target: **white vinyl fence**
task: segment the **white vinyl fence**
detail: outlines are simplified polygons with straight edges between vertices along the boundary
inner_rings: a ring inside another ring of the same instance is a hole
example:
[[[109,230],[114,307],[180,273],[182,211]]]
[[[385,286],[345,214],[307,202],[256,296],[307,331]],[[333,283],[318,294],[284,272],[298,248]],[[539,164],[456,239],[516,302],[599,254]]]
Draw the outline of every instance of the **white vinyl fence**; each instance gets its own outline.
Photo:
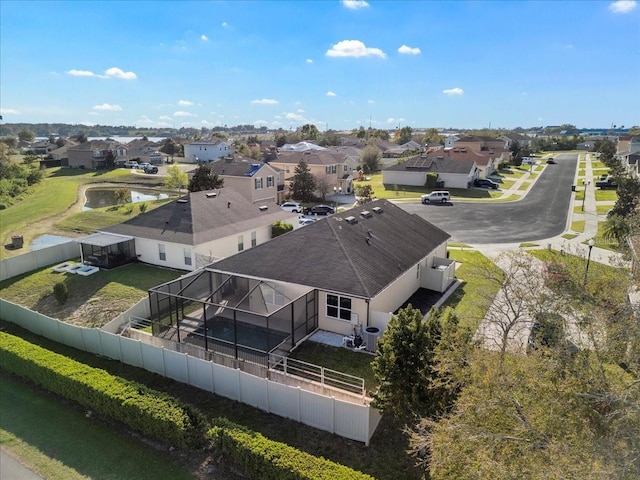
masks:
[[[232,368],[138,340],[129,338],[99,329],[74,326],[38,313],[0,298],[0,318],[14,323],[32,332],[57,342],[99,355],[105,356],[164,376],[289,419],[354,440],[368,444],[381,418],[379,412],[368,405],[354,403],[302,389],[298,386],[285,385]],[[137,308],[144,308],[138,303]]]
[[[6,258],[0,262],[0,281],[50,265],[53,265],[71,259],[80,257],[80,246],[75,241],[71,241],[47,247],[33,251],[29,251],[17,256]]]

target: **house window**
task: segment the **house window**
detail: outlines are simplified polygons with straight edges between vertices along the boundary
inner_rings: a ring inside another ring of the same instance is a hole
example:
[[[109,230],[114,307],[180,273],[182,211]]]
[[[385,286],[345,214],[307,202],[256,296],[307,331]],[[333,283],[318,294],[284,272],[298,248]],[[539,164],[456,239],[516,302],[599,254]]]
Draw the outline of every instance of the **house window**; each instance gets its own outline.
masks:
[[[191,266],[192,264],[191,250],[186,248],[183,251],[184,257],[184,261],[185,265]]]
[[[254,179],[255,183],[255,190],[262,189],[262,178],[260,177]]]
[[[239,252],[244,250],[244,246],[243,235],[239,235],[241,236],[238,236],[238,250]]]
[[[163,244],[158,244],[159,260],[164,261],[166,261],[166,254],[165,245]]]
[[[257,236],[255,231],[254,231],[252,232],[251,233],[251,246],[254,247],[257,245]]]
[[[328,294],[327,297],[327,303],[326,316],[349,322],[351,321],[351,298]]]
[[[273,187],[275,183],[274,182],[274,177],[272,176],[267,176],[267,187]]]

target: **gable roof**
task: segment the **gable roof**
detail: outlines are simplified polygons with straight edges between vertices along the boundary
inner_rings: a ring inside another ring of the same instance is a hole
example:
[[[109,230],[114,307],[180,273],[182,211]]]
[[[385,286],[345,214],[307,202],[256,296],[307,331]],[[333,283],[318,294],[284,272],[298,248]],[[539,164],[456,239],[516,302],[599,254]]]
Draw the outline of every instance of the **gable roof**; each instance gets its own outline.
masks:
[[[254,160],[223,159],[209,164],[212,173],[222,176],[251,177],[261,170],[265,167],[268,169],[274,169],[270,165]]]
[[[192,192],[177,200],[140,215],[123,223],[104,228],[101,231],[187,245],[197,245],[220,238],[271,224],[278,220],[286,220],[291,218],[292,214],[281,209],[272,201],[266,201],[259,204],[253,204],[237,191],[229,187],[214,191]],[[263,205],[268,206],[265,211],[258,209]]]
[[[113,150],[116,149],[127,149],[126,145],[123,144],[114,140],[91,140],[86,142],[75,145],[69,147],[67,151],[71,150],[74,151]]]
[[[416,215],[410,214],[387,200],[377,200],[371,203],[329,216],[312,224],[277,237],[268,242],[214,263],[210,268],[227,272],[283,281],[366,298],[374,297],[431,252],[450,238],[449,234]],[[348,217],[354,217],[355,223],[349,222]],[[370,212],[366,217],[361,216],[362,212]],[[374,211],[375,207],[379,207],[379,214]]]
[[[421,155],[412,157],[403,162],[385,168],[384,171],[402,171],[425,172],[443,173],[466,174],[470,173],[477,163],[476,159],[484,156],[477,154],[477,157],[469,156],[468,158],[465,152],[465,158],[447,154],[452,150],[438,150],[427,155]]]

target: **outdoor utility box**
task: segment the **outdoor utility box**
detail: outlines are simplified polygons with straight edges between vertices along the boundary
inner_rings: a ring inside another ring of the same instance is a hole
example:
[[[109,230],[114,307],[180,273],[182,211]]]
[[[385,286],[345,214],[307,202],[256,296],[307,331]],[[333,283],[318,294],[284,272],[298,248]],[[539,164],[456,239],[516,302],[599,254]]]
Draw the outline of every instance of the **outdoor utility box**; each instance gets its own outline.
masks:
[[[21,235],[15,235],[13,236],[12,237],[12,248],[15,249],[23,248],[23,242],[24,244],[23,236]]]
[[[365,334],[366,350],[369,352],[375,353],[377,349],[377,339],[380,334],[380,329],[376,327],[367,327],[365,330]]]
[[[576,190],[576,185],[572,185],[571,188],[571,189],[574,193]]]

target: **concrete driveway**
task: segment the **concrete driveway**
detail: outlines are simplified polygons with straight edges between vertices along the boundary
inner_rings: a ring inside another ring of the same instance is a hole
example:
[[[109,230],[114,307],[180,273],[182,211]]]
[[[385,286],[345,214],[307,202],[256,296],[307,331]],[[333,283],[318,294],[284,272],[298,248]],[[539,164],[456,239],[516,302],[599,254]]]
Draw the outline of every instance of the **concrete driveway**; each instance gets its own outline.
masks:
[[[397,204],[409,212],[416,214],[453,235],[450,241],[477,244],[513,243],[546,239],[559,235],[565,230],[571,202],[571,187],[575,178],[578,154],[561,154],[554,157],[558,164],[547,166],[538,177],[525,197],[519,201],[499,203],[476,203],[456,201],[446,205],[423,205],[419,202],[408,204]]]

